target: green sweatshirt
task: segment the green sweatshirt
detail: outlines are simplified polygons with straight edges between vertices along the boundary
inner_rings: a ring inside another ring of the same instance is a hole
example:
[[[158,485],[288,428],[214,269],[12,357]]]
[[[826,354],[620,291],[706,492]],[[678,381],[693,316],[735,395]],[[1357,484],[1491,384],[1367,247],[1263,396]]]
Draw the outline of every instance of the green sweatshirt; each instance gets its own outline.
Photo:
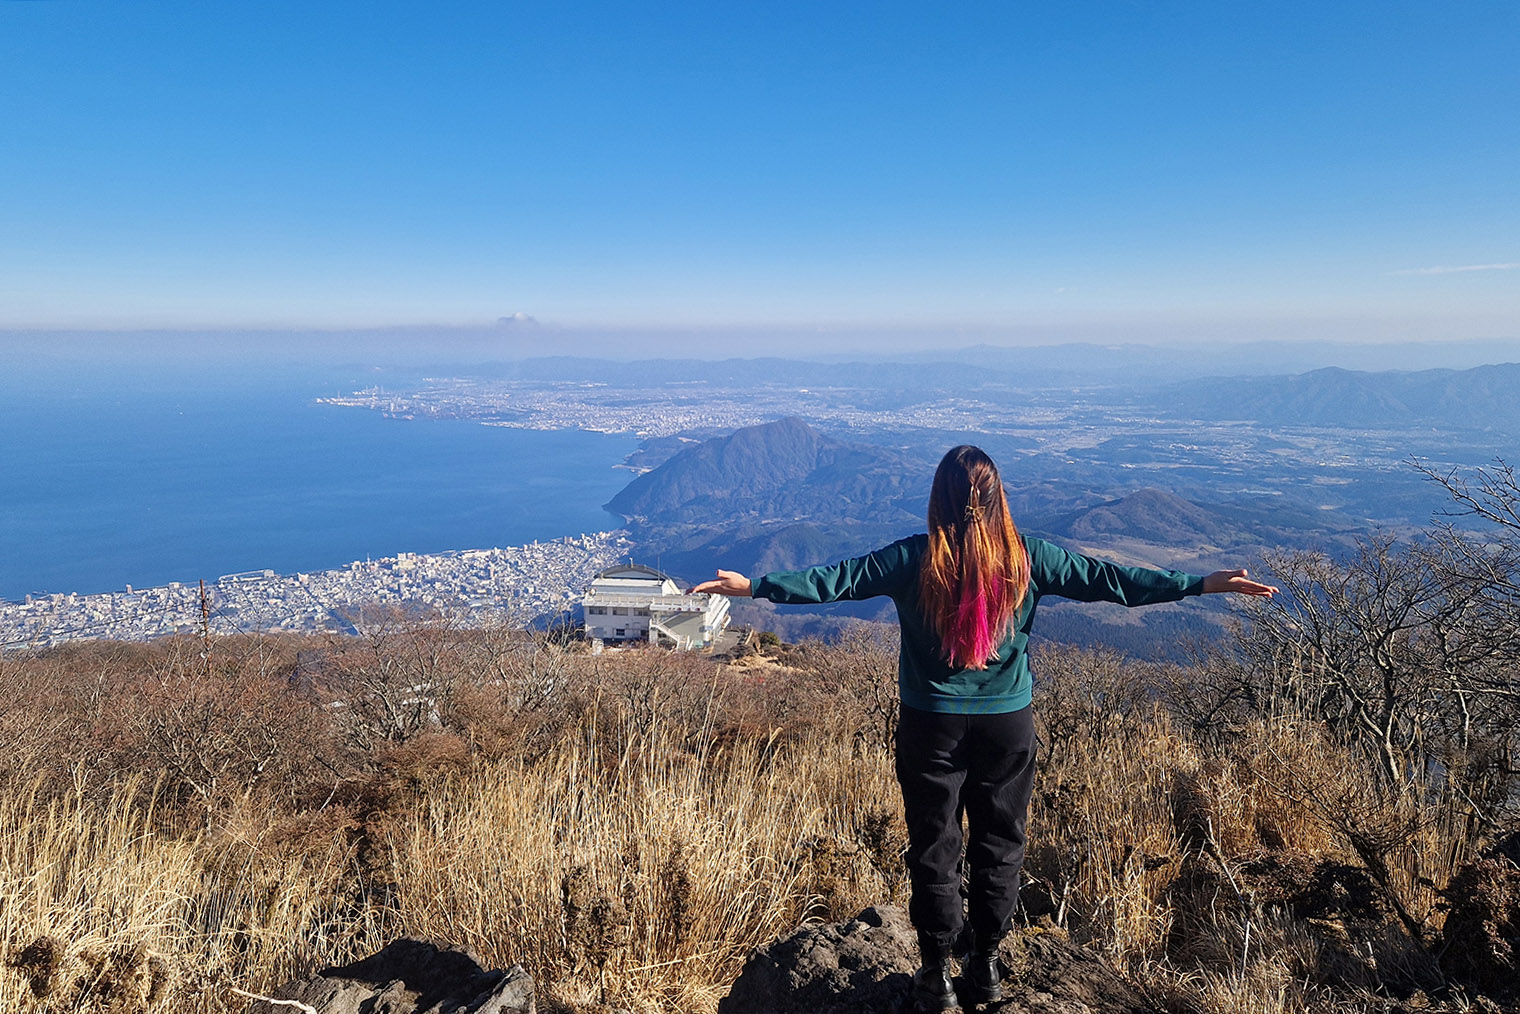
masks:
[[[1033,536],[1022,538],[1030,561],[1030,589],[1015,617],[1012,635],[1005,640],[985,670],[955,669],[942,658],[939,640],[919,610],[917,579],[920,559],[927,549],[928,535],[918,533],[863,556],[833,564],[796,571],[770,572],[753,583],[752,596],[783,604],[820,603],[888,595],[896,604],[901,630],[899,681],[902,703],[918,710],[964,714],[990,714],[1016,711],[1030,705],[1032,686],[1027,657],[1028,641],[1038,601],[1046,594],[1088,602],[1103,601],[1135,606],[1172,601],[1202,593],[1203,577],[1182,572],[1129,567],[1076,554]]]

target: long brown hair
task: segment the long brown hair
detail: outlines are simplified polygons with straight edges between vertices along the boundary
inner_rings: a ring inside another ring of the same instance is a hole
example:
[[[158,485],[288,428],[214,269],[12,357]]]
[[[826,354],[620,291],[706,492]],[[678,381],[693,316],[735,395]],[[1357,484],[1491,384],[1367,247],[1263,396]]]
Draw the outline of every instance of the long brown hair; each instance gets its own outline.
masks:
[[[1029,565],[1026,553],[1010,515],[997,467],[988,455],[976,446],[962,445],[949,450],[939,464],[932,484],[928,509],[929,544],[919,570],[920,601],[925,618],[940,638],[942,655],[953,667],[984,670],[1011,628],[1029,585]]]

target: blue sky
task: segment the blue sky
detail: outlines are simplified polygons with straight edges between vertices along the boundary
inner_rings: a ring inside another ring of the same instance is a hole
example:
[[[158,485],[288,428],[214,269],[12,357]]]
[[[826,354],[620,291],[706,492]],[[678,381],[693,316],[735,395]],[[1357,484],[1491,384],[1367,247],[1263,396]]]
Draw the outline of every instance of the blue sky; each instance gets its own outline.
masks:
[[[518,311],[564,328],[780,328],[1026,339],[1313,338],[1372,340],[1520,337],[1520,4],[1501,2],[1397,3],[1073,2],[928,5],[889,3],[266,3],[0,0],[0,328],[315,327],[485,323]]]

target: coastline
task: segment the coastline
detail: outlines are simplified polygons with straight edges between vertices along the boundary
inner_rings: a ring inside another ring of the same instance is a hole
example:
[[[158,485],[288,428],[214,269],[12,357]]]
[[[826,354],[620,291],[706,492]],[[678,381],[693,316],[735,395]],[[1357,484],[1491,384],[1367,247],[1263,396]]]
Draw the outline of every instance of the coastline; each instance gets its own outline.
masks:
[[[371,412],[346,411],[314,402],[320,376],[273,388],[256,376],[215,389],[124,390],[101,377],[75,395],[2,383],[0,466],[12,478],[0,500],[0,602],[23,603],[26,595],[105,593],[254,569],[284,573],[315,572],[399,552],[439,553],[463,547],[509,546],[617,529],[622,521],[600,508],[628,482],[628,471],[615,467],[640,446],[632,434],[487,428],[462,421],[422,419],[406,426]]]

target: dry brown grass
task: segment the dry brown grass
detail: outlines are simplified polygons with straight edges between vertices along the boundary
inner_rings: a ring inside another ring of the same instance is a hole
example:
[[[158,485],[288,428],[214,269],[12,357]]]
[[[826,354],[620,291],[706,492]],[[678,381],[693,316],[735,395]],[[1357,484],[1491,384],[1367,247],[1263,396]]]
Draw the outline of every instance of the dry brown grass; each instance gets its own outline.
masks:
[[[1470,830],[1449,805],[1390,798],[1374,789],[1355,756],[1310,723],[1257,724],[1238,730],[1227,750],[1207,749],[1180,732],[1158,704],[1130,718],[1123,735],[1078,733],[1044,766],[1031,817],[1031,870],[1052,917],[1188,1010],[1280,1012],[1377,1009],[1373,991],[1403,995],[1443,984],[1432,953],[1442,922],[1441,894],[1468,851]],[[1374,849],[1385,874],[1371,873],[1368,860]],[[1396,915],[1407,912],[1413,929]]]
[[[300,856],[266,854],[257,837],[188,827],[161,811],[157,787],[129,776],[102,800],[78,791],[44,799],[32,790],[0,797],[0,943],[14,968],[0,978],[0,1009],[54,1011],[171,1009],[196,1012],[241,1009],[225,988],[250,977],[272,980],[307,970],[314,959],[361,952],[379,944],[387,933],[379,913],[354,905],[350,848],[337,836]]]
[[[819,644],[787,654],[787,665],[738,670],[662,652],[580,657],[537,642],[507,638],[450,645],[460,667],[435,725],[367,752],[342,754],[353,718],[318,695],[299,698],[332,726],[302,718],[281,762],[324,792],[296,791],[255,778],[211,800],[185,789],[170,766],[150,782],[130,769],[152,757],[90,724],[112,714],[139,715],[158,698],[116,705],[101,686],[132,694],[134,666],[150,668],[156,695],[178,677],[223,709],[212,674],[176,669],[169,649],[76,652],[6,669],[11,686],[45,686],[46,699],[6,703],[11,715],[50,713],[80,735],[71,768],[66,735],[6,768],[0,820],[0,1010],[228,1013],[246,1005],[233,986],[261,993],[324,964],[348,961],[405,934],[464,944],[490,965],[525,964],[545,991],[572,1005],[601,1001],[637,1011],[711,1012],[750,949],[810,918],[843,918],[870,904],[905,901],[900,804],[882,731],[881,671],[892,653],[857,639],[838,660]],[[1200,733],[1179,722],[1124,660],[1097,652],[1046,658],[1042,766],[1031,816],[1031,910],[1105,952],[1171,1010],[1206,1013],[1382,1010],[1372,993],[1406,994],[1440,977],[1427,951],[1442,929],[1441,890],[1473,848],[1473,826],[1435,786],[1392,795],[1368,776],[1365,761],[1312,720],[1278,717]],[[300,717],[294,703],[271,691],[281,674],[259,661],[261,707]],[[864,672],[858,693],[839,673]]]
[[[573,1002],[599,1000],[638,1010],[710,1010],[750,949],[812,916],[841,917],[874,902],[905,899],[880,842],[895,840],[888,820],[895,792],[887,753],[834,737],[721,736],[715,712],[693,726],[620,701],[593,703],[546,757],[472,760],[456,774],[417,779],[410,794],[385,798],[396,809],[354,822],[335,809],[330,820],[274,818],[254,796],[226,803],[208,826],[199,807],[172,809],[156,788],[128,776],[105,795],[83,789],[47,796],[32,787],[0,801],[0,913],[5,917],[3,947],[13,967],[0,977],[0,1010],[147,1010],[110,982],[125,977],[131,964],[104,966],[102,955],[131,952],[169,972],[157,1009],[193,1012],[238,1011],[246,1004],[229,987],[261,991],[324,964],[350,960],[401,934],[456,941],[497,966],[520,961],[550,990]],[[58,970],[37,974],[56,951]]]
[[[600,1000],[635,1009],[711,1010],[750,949],[775,937],[811,914],[836,916],[888,898],[889,890],[859,839],[867,815],[895,792],[887,755],[853,756],[848,744],[814,740],[773,752],[765,742],[747,741],[722,751],[682,749],[659,724],[607,740],[587,734],[544,765],[505,764],[482,767],[439,788],[391,837],[398,919],[408,933],[461,941],[495,964],[524,963],[570,1000]]]

